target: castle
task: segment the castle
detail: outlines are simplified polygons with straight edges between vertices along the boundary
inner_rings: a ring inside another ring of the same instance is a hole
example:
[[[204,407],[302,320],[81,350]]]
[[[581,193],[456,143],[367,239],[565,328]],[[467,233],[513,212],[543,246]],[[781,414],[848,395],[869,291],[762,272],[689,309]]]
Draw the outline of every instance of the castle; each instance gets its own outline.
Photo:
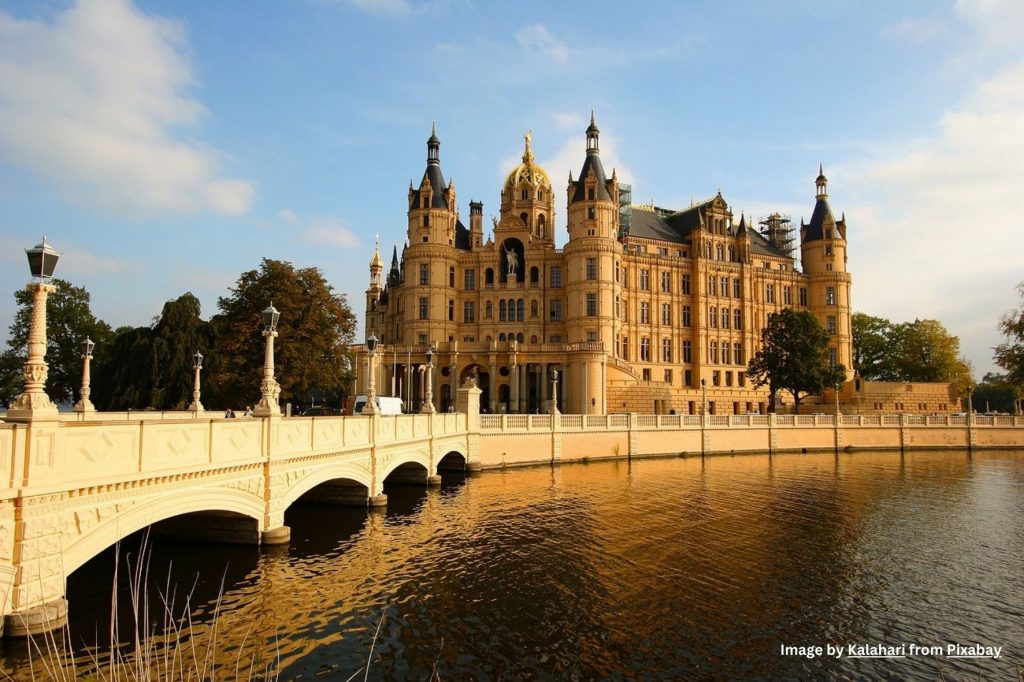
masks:
[[[630,187],[607,173],[600,158],[599,129],[591,116],[579,176],[568,181],[568,240],[562,249],[555,246],[554,190],[548,174],[536,163],[527,133],[521,162],[507,177],[501,192],[500,218],[494,220],[493,235],[485,240],[482,203],[470,202],[468,228],[460,220],[453,182],[446,183],[440,164],[440,141],[434,130],[428,140],[426,168],[419,186],[409,186],[407,243],[400,256],[395,248],[387,274],[378,246],[370,263],[370,283],[366,293],[365,334],[377,338],[377,393],[399,395],[415,410],[424,400],[428,375],[434,406],[443,411],[451,404],[457,387],[473,376],[482,392],[482,409],[492,412],[529,413],[550,411],[553,390],[561,412],[592,414],[623,412],[697,414],[738,414],[767,411],[767,388],[754,388],[744,374],[771,313],[789,306],[810,310],[830,335],[829,361],[843,365],[852,381],[851,313],[845,216],[837,220],[828,203],[827,178],[819,168],[810,222],[799,226],[799,264],[795,257],[794,231],[787,216],[775,213],[757,222],[743,215],[737,219],[722,194],[680,210],[630,203]],[[356,391],[366,392],[366,349],[359,360],[363,371]],[[436,369],[423,372],[428,348]]]

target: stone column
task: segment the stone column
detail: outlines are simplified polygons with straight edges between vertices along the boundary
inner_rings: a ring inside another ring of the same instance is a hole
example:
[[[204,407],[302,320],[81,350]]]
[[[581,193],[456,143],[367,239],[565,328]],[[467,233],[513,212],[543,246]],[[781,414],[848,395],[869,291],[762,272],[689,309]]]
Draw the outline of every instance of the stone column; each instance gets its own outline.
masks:
[[[467,380],[457,392],[457,412],[466,415],[466,433],[467,471],[479,471],[481,467],[479,456],[480,424],[480,397],[482,392],[471,379],[467,378]]]
[[[497,411],[497,403],[499,378],[496,364],[492,358],[489,368],[489,380],[490,384],[489,388],[490,394],[490,400],[489,407],[490,413],[495,414]]]
[[[510,396],[507,409],[509,413],[518,412],[519,394],[519,378],[518,365],[514,353],[510,360]]]
[[[39,282],[27,284],[28,290],[33,292],[33,305],[28,336],[27,359],[23,368],[24,390],[9,407],[6,416],[7,420],[29,421],[35,419],[57,419],[58,409],[45,392],[45,385],[48,374],[48,366],[45,359],[47,345],[46,332],[46,297],[56,289],[55,285]]]

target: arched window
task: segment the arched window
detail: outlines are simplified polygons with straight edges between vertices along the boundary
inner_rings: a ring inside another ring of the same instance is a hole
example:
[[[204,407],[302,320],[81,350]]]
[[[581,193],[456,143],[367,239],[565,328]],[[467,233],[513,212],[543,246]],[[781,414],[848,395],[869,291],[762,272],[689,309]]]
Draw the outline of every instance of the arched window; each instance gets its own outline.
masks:
[[[530,269],[530,279],[531,285],[537,286],[539,280],[539,268],[535,266]]]
[[[728,256],[730,262],[736,262],[736,251],[735,246],[731,245],[728,248]]]
[[[531,303],[531,318],[536,318],[538,315],[538,303],[535,299]]]
[[[716,260],[724,260],[724,249],[722,244],[716,244]]]
[[[528,213],[524,212],[520,214],[520,217],[523,223],[526,227],[529,227],[529,218]]]
[[[500,333],[498,338],[499,342],[505,342],[506,340],[506,336],[504,333]]]
[[[508,299],[507,303],[508,311],[508,321],[512,322],[516,321],[515,304],[515,299]]]
[[[506,301],[503,299],[499,301],[499,321],[505,322],[507,318],[507,312]]]
[[[518,343],[523,343],[525,339],[525,337],[523,333],[519,333],[516,335],[516,339]]]
[[[517,321],[525,321],[525,303],[524,299],[519,299],[517,303]]]
[[[538,337],[535,335],[531,335],[530,339],[530,343],[532,344],[536,344],[538,341]]]
[[[485,272],[485,286],[493,286],[494,280],[494,272],[492,268],[487,268]]]
[[[546,222],[544,215],[540,215],[538,218],[538,233],[541,238],[545,238]]]

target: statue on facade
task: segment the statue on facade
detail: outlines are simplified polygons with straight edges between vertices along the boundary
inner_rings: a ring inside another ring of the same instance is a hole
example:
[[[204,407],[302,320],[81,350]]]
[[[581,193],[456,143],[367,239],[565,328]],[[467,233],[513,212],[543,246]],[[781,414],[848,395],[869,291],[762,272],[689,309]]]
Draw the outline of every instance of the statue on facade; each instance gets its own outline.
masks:
[[[506,248],[505,251],[507,263],[507,274],[512,275],[516,274],[517,270],[519,257],[515,250],[511,248]]]

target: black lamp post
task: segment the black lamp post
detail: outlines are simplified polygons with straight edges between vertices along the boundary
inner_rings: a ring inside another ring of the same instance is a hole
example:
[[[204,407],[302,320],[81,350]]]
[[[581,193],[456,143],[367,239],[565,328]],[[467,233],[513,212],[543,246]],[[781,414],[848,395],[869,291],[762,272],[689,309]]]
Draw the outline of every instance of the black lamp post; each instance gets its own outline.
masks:
[[[80,394],[80,399],[73,408],[77,412],[91,412],[96,410],[90,399],[90,395],[91,391],[90,386],[91,381],[90,370],[91,359],[95,344],[88,336],[82,343],[83,355],[83,369],[82,382]]]
[[[198,412],[205,411],[200,400],[200,376],[204,357],[201,352],[197,351],[193,356],[194,364],[194,375],[193,400],[189,407],[189,411]]]

